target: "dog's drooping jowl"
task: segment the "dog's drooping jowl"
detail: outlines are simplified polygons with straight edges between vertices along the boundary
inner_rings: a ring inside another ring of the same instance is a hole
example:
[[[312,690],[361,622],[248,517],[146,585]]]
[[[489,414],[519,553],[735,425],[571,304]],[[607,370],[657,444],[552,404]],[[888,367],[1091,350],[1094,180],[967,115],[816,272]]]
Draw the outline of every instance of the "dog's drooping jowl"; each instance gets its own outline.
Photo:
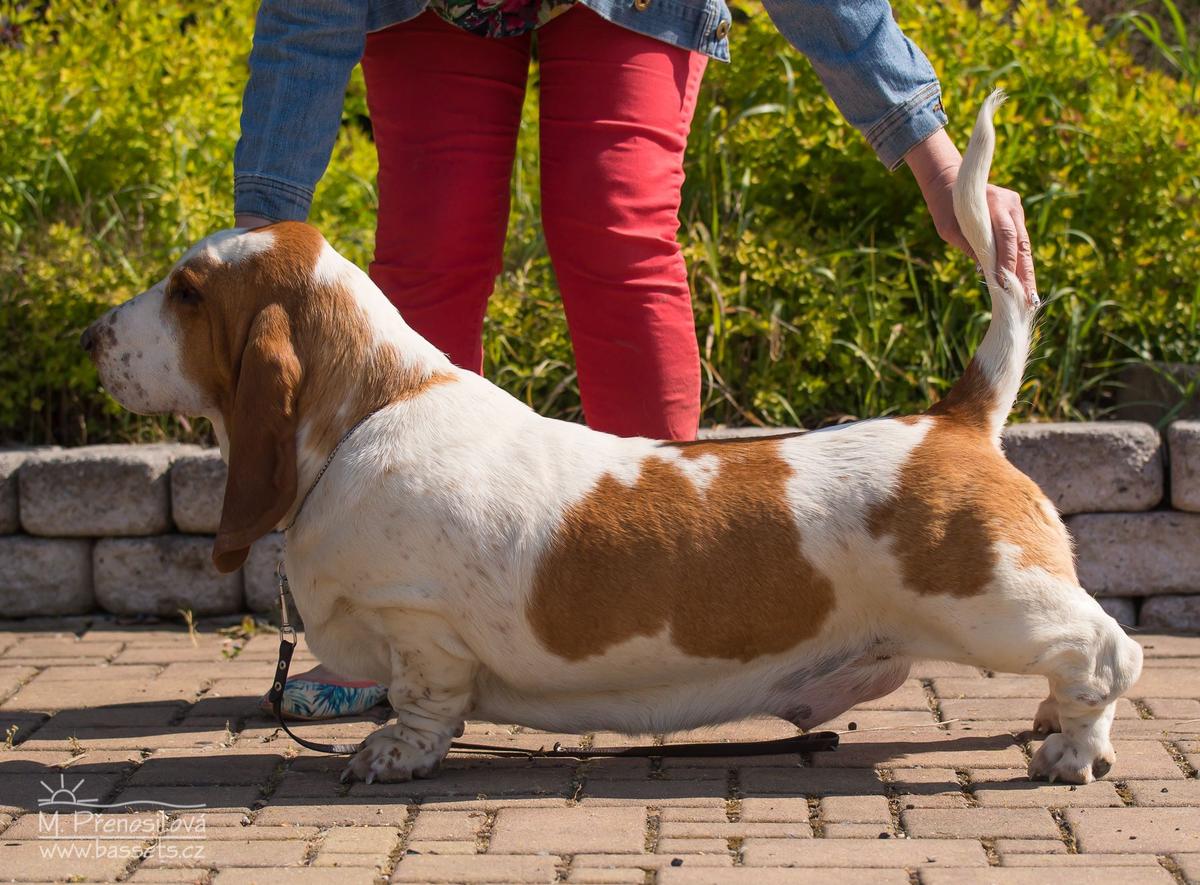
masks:
[[[786,437],[682,444],[619,438],[541,416],[481,378],[457,368],[409,327],[370,280],[305,223],[215,233],[191,249],[159,284],[100,318],[83,336],[108,391],[133,411],[209,417],[230,470],[213,560],[225,572],[239,567],[255,539],[288,525],[286,567],[313,653],[338,672],[387,684],[397,720],[367,737],[347,773],[364,779],[399,780],[432,774],[466,717],[568,732],[602,729],[634,733],[673,731],[768,713],[809,728],[901,685],[913,660],[938,659],[1048,678],[1049,690],[1034,723],[1050,733],[1030,762],[1029,773],[1081,784],[1105,773],[1115,759],[1108,736],[1117,699],[1140,674],[1141,650],[1078,584],[1068,534],[1044,494],[1003,458],[998,439],[1021,381],[1036,304],[1011,274],[985,274],[994,306],[991,326],[961,380],[927,413]],[[994,95],[982,110],[955,189],[955,212],[984,269],[996,265],[984,191],[993,148]]]

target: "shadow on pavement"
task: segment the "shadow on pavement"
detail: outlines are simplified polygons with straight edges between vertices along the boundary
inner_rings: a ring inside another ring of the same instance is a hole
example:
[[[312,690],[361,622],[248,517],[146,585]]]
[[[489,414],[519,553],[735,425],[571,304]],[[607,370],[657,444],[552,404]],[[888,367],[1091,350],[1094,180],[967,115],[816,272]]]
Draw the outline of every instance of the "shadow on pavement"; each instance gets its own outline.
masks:
[[[1011,734],[916,737],[909,731],[901,741],[858,739],[829,753],[719,759],[604,759],[587,761],[451,754],[434,777],[406,783],[344,784],[339,780],[347,757],[315,755],[298,747],[258,710],[255,695],[221,698],[226,707],[243,713],[227,720],[196,714],[200,704],[123,704],[61,710],[51,715],[17,709],[0,711],[0,723],[37,720],[39,724],[10,749],[0,752],[0,813],[88,809],[122,814],[164,810],[181,813],[186,806],[212,811],[252,813],[264,808],[361,806],[365,804],[470,803],[491,800],[540,800],[550,804],[725,800],[733,793],[742,798],[877,795],[884,791],[874,767],[900,764],[920,768],[921,755],[1002,750],[1017,743]],[[363,738],[381,724],[387,711],[378,707],[371,717],[296,724],[295,729],[309,739],[347,742]],[[524,732],[506,736],[505,745],[533,748],[551,743],[560,736]],[[959,791],[958,782],[906,784],[906,792]],[[1013,789],[1036,786],[1024,780],[1013,780]],[[492,734],[473,739],[494,743]]]

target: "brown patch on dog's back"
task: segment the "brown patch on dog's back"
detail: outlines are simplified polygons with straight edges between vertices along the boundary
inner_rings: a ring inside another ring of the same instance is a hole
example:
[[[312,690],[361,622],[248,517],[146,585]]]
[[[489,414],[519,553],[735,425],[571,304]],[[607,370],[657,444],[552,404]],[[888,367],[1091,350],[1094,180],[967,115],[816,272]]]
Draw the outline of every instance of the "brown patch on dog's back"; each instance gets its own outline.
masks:
[[[873,537],[892,537],[892,552],[899,558],[904,585],[919,594],[943,594],[960,597],[977,595],[985,590],[998,563],[997,543],[1009,543],[1021,548],[1020,566],[1038,566],[1053,575],[1075,583],[1076,579],[1069,538],[1060,521],[1048,511],[1049,504],[1036,484],[1010,464],[968,416],[964,422],[951,409],[939,414],[930,412],[931,427],[903,465],[895,494],[869,514],[869,527]]]
[[[693,444],[677,448],[683,460],[715,456],[716,470],[703,491],[669,458],[651,454],[644,460],[637,480],[631,487],[605,473],[586,497],[567,511],[539,565],[526,613],[537,637],[548,650],[569,660],[581,660],[637,636],[656,636],[665,626],[675,647],[689,655],[746,661],[787,650],[818,633],[835,604],[831,582],[802,555],[800,535],[785,490],[791,467],[780,457],[777,439]]]

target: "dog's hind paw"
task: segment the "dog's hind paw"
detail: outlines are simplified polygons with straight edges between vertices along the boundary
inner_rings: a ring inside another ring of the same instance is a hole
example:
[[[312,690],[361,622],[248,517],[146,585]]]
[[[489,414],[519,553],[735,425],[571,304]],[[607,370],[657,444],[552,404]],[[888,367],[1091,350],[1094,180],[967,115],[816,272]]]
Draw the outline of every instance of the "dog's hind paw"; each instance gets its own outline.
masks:
[[[1051,696],[1041,702],[1035,714],[1033,722],[1033,731],[1040,734],[1058,733],[1062,731],[1057,701]]]
[[[1085,743],[1084,747],[1077,746],[1060,733],[1049,735],[1031,759],[1028,768],[1028,776],[1033,779],[1047,779],[1052,783],[1059,781],[1071,784],[1087,784],[1107,774],[1115,761],[1115,753],[1110,743],[1106,739],[1102,746],[1092,749]]]
[[[368,784],[375,782],[405,782],[417,778],[430,777],[435,773],[448,748],[448,740],[434,739],[397,726],[386,726],[368,736],[343,773],[340,781],[345,783],[356,779]]]

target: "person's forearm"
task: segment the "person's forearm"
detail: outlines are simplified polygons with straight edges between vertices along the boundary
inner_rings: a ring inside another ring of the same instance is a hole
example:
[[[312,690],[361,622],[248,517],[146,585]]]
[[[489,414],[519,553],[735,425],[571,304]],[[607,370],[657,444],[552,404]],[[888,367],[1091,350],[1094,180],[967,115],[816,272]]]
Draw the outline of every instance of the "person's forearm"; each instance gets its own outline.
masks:
[[[764,0],[764,5],[781,34],[808,58],[844,117],[863,134],[884,164],[893,169],[900,165],[905,154],[945,124],[938,79],[926,56],[899,30],[887,0],[858,0],[852,3],[829,0]]]
[[[962,156],[944,128],[939,130],[915,146],[904,156],[904,160],[912,172],[922,191],[928,197],[929,189],[945,182],[953,182],[957,177],[957,173],[962,161]]]
[[[302,220],[306,218],[316,184],[328,164],[340,122],[346,84],[351,70],[362,55],[366,30],[366,0],[263,0],[257,16],[249,77],[243,100],[240,137],[234,156],[235,213],[277,220]]]

